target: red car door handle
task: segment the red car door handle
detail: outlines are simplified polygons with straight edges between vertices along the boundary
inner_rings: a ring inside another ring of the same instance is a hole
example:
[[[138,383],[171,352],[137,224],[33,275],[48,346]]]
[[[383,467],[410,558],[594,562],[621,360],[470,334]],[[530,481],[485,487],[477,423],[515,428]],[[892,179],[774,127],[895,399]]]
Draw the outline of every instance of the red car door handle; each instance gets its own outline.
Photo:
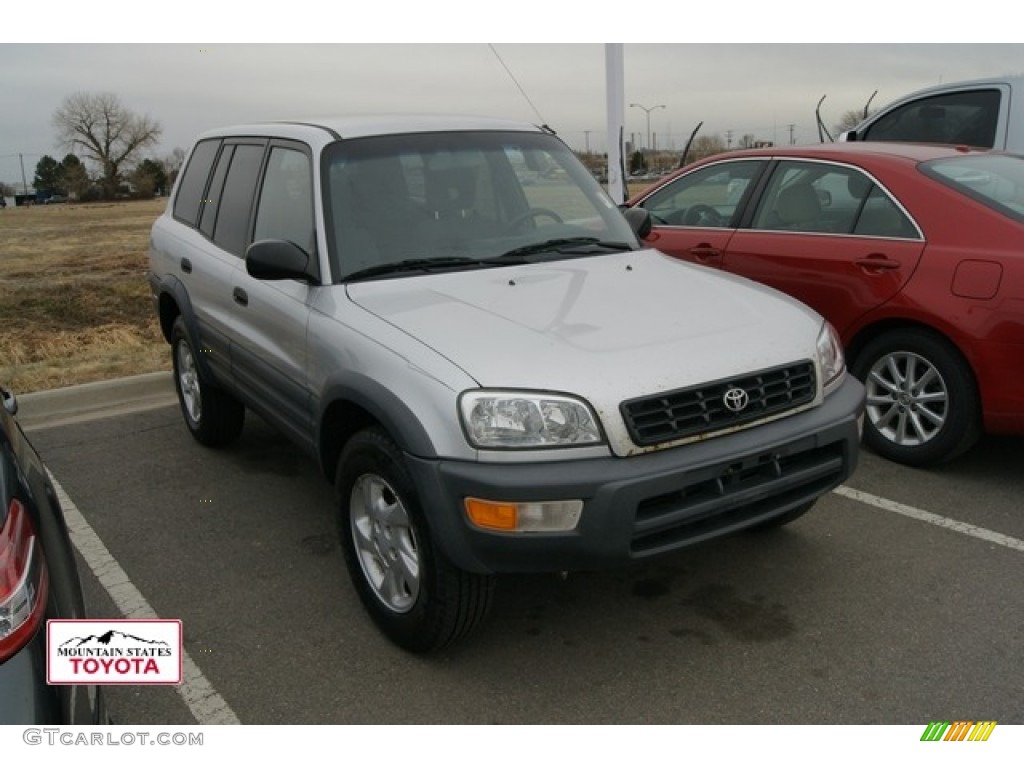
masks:
[[[721,250],[706,244],[702,244],[688,250],[688,253],[695,257],[699,262],[706,263],[721,257]]]
[[[874,255],[857,259],[856,258],[855,263],[864,270],[868,272],[880,272],[898,269],[902,266],[899,261],[880,255]]]

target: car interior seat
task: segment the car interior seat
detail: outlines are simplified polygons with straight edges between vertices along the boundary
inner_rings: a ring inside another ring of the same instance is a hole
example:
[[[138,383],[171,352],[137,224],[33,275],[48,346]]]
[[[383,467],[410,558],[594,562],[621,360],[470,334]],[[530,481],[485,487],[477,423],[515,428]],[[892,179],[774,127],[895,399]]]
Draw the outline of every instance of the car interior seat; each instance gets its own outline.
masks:
[[[784,189],[779,193],[776,203],[776,213],[782,229],[791,230],[808,230],[813,231],[819,227],[821,219],[821,204],[817,193],[809,183],[798,183]]]

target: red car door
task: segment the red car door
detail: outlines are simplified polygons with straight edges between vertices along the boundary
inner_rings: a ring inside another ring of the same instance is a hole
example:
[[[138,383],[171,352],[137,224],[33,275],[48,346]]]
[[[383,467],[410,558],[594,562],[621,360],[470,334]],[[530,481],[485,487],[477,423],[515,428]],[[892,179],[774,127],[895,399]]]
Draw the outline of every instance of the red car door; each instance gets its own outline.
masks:
[[[921,232],[899,204],[869,176],[850,166],[828,163],[785,160],[776,166],[748,226],[740,229],[729,239],[724,259],[724,269],[781,290],[815,309],[832,323],[844,338],[859,317],[885,303],[901,289],[917,266],[925,246]]]

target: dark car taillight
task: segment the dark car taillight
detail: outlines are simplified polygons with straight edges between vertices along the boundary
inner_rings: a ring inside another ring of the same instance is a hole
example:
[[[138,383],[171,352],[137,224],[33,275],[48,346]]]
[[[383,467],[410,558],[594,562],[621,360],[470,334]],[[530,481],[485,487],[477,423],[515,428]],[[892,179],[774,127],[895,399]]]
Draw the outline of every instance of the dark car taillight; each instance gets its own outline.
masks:
[[[29,513],[18,499],[12,499],[7,516],[0,530],[0,663],[14,655],[33,637],[45,615],[48,586],[48,575],[42,552]]]

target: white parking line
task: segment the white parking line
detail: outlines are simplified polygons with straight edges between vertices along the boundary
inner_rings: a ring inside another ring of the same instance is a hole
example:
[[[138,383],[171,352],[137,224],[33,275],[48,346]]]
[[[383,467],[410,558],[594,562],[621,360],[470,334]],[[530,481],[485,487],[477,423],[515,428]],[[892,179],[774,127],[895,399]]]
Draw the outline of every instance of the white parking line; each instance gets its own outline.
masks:
[[[154,619],[159,617],[119,564],[51,473],[50,477],[64,513],[73,543],[89,567],[126,619]],[[182,669],[182,682],[176,689],[200,725],[240,724],[240,720],[227,703],[215,690],[189,655],[183,648]]]
[[[840,486],[833,491],[839,495],[881,509],[895,513],[1011,549],[1024,552],[1024,541],[987,529],[945,517],[881,497],[844,486]]]

